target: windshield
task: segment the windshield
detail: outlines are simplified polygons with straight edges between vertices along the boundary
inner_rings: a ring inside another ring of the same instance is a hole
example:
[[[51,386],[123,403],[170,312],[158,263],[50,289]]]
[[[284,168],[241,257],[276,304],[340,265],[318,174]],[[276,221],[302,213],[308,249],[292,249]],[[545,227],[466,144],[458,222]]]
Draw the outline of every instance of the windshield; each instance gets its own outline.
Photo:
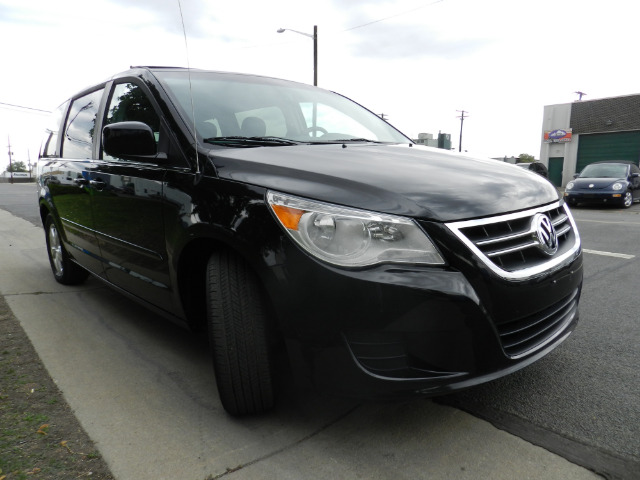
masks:
[[[192,71],[190,81],[186,71],[154,71],[157,76],[181,112],[188,125],[192,125],[192,94],[196,128],[200,142],[230,146],[247,146],[265,145],[273,146],[309,143],[361,142],[404,143],[411,141],[376,115],[357,104],[337,94],[313,87],[286,81],[238,74]],[[253,139],[247,145],[246,139]],[[258,138],[265,142],[257,142]]]
[[[623,178],[627,176],[627,166],[623,164],[590,164],[585,167],[578,177],[583,178]]]

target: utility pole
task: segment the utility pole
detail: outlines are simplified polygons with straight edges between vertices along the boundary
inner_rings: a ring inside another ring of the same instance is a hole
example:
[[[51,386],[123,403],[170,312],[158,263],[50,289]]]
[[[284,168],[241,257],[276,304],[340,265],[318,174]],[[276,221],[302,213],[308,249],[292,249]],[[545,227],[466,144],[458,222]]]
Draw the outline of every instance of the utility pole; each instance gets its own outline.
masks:
[[[579,95],[579,97],[578,101],[581,101],[583,96],[588,94],[585,93],[580,91],[575,91],[577,92],[573,92]]]
[[[314,25],[313,35],[312,40],[313,38],[314,60],[314,86],[318,86],[318,32],[317,25]]]
[[[459,152],[461,152],[462,141],[463,123],[465,118],[465,113],[469,113],[463,110],[458,110],[456,111],[461,112],[461,115],[456,118],[460,118],[461,124],[460,128],[459,145]]]
[[[277,33],[283,33],[288,30],[308,37],[313,40],[313,52],[314,74],[314,86],[317,86],[318,80],[318,30],[317,25],[314,25],[313,34],[310,34],[291,29],[287,29],[281,28],[277,30]]]
[[[10,142],[10,138],[8,135],[8,148],[9,162],[10,182],[12,185],[13,183],[13,176],[12,159],[12,155]]]

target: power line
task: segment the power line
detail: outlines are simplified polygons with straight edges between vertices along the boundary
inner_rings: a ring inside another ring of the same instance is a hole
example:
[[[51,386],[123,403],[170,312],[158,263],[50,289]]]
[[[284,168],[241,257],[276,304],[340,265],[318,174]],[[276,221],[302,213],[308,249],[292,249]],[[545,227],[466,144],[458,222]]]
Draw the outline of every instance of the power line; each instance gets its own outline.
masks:
[[[0,106],[5,106],[10,107],[17,108],[34,111],[46,113],[51,113],[51,111],[40,109],[29,107],[1,102],[0,101]]]
[[[344,32],[353,30],[371,25],[377,23],[381,22],[417,11],[418,10],[443,2],[445,0],[437,0],[430,3],[413,9],[408,11],[403,12],[383,18],[376,20],[360,25],[349,28],[342,31]]]

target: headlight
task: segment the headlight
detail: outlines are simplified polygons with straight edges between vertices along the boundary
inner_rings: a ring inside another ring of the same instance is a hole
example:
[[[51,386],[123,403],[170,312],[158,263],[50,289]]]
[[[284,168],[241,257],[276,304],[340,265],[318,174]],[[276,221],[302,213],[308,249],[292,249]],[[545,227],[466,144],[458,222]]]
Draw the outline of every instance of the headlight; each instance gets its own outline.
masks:
[[[574,186],[574,182],[570,182],[566,185],[565,189],[567,190],[571,190]]]
[[[612,185],[612,189],[615,191],[617,191],[623,189],[624,187],[622,183],[617,182]]]
[[[310,254],[329,263],[343,267],[364,267],[384,263],[401,263],[439,265],[445,264],[443,259],[425,232],[413,221],[407,218],[348,208],[314,201],[268,191],[267,200],[276,217],[293,240]]]

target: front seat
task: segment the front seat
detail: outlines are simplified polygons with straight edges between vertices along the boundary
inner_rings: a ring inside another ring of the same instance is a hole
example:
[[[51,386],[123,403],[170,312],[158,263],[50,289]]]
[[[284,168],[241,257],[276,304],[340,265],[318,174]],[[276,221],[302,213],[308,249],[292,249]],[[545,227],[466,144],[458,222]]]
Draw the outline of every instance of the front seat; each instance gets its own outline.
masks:
[[[261,137],[265,136],[266,132],[266,126],[265,122],[261,119],[257,117],[248,117],[243,120],[241,127],[241,135],[247,137]]]
[[[202,135],[204,139],[213,138],[218,137],[218,129],[216,125],[210,122],[206,121],[200,124],[199,130]]]

